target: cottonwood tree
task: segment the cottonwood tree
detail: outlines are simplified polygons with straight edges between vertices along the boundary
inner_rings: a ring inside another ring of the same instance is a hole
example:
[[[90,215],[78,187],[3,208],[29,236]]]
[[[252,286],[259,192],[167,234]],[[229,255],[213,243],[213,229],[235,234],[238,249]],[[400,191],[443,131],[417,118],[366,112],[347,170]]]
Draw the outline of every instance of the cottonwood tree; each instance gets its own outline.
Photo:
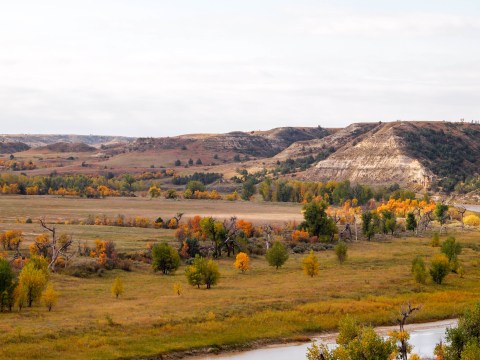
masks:
[[[312,249],[309,254],[305,257],[303,258],[302,263],[302,267],[304,271],[305,274],[311,277],[313,277],[318,274],[320,269],[320,265],[317,257],[313,251]]]
[[[172,247],[166,243],[162,243],[160,244],[156,244],[152,249],[152,266],[155,271],[162,271],[162,273],[166,275],[176,271],[180,265],[181,260],[179,255],[177,251]]]
[[[43,293],[41,297],[41,299],[42,303],[46,306],[49,312],[50,312],[53,306],[57,304],[58,298],[58,292],[54,289],[52,284],[49,284],[46,289]]]
[[[278,241],[277,240],[267,252],[266,254],[266,258],[270,266],[274,266],[277,270],[287,261],[289,257],[287,249],[284,244]]]
[[[39,257],[32,257],[25,266],[24,266],[19,275],[19,282],[18,286],[20,290],[19,291],[23,292],[27,303],[30,308],[35,300],[39,299],[48,281],[48,265],[47,261],[43,258]]]

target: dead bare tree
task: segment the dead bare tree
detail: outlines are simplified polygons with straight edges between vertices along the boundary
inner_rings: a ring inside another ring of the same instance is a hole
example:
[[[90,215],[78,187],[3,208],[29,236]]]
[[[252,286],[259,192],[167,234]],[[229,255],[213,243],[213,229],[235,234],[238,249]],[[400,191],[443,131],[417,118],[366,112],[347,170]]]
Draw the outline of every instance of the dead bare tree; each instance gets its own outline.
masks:
[[[457,209],[461,217],[461,220],[462,230],[464,230],[464,215],[466,211],[466,208],[462,206],[457,206]]]
[[[272,225],[266,224],[264,225],[263,226],[264,237],[265,241],[266,249],[268,252],[271,242],[271,235],[273,231]]]
[[[399,341],[400,342],[399,349],[400,355],[402,360],[408,360],[408,353],[410,350],[410,346],[408,343],[407,339],[403,334],[405,330],[404,329],[406,323],[408,318],[416,311],[420,310],[422,306],[413,307],[410,303],[406,303],[408,304],[403,305],[400,312],[400,317],[397,321],[399,325],[401,335]]]
[[[234,256],[235,254],[235,246],[239,247],[235,239],[240,229],[238,228],[237,223],[237,218],[238,217],[234,216],[228,220],[224,220],[224,221],[223,225],[226,231],[226,238],[224,242],[224,245],[227,251],[227,256],[230,257],[231,252]]]
[[[52,239],[50,243],[44,244],[40,244],[35,240],[37,247],[42,246],[49,248],[51,255],[51,260],[47,268],[54,272],[55,272],[55,268],[57,259],[61,256],[65,257],[67,259],[69,258],[68,251],[73,242],[72,237],[61,237],[63,241],[58,241],[55,226],[48,227],[44,219],[39,219],[40,224],[43,228],[51,233]]]

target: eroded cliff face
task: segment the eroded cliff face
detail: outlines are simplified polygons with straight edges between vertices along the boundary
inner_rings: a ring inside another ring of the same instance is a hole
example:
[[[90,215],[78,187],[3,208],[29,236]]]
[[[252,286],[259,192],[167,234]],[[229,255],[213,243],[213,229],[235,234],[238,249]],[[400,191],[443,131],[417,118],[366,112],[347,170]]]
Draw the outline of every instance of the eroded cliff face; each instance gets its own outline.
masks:
[[[417,160],[407,155],[403,140],[392,131],[395,124],[388,124],[371,130],[368,135],[349,144],[318,163],[305,173],[305,178],[309,180],[321,181],[336,180],[349,180],[354,183],[371,184],[390,184],[394,182],[406,185],[419,185],[424,186],[434,175]]]

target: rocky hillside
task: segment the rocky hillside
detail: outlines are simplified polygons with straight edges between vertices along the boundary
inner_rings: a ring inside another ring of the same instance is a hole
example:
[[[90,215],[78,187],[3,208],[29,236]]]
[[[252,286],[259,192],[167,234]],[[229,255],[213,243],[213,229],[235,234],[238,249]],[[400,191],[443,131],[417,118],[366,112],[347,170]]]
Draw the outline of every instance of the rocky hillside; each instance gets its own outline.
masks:
[[[445,190],[451,190],[456,182],[463,180],[467,177],[480,173],[480,125],[476,124],[450,123],[444,122],[396,122],[392,123],[382,123],[355,137],[305,173],[305,178],[312,180],[343,180],[347,179],[353,182],[369,184],[386,184],[395,182],[406,185],[415,186],[429,186],[437,183]]]
[[[128,152],[134,152],[156,151],[178,149],[194,149],[197,151],[215,153],[219,154],[224,152],[235,153],[257,157],[270,157],[280,152],[293,143],[299,141],[318,139],[330,135],[329,131],[320,127],[312,128],[301,128],[287,127],[273,129],[268,131],[234,132],[223,134],[202,134],[184,135],[175,137],[155,138],[140,138],[125,147]]]

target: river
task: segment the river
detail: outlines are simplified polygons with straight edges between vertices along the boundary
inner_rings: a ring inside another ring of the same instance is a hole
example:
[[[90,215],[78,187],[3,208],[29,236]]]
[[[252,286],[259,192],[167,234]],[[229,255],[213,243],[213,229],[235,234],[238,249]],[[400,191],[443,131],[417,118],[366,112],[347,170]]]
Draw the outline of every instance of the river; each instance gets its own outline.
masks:
[[[307,343],[297,343],[291,344],[271,345],[264,348],[242,352],[237,352],[215,355],[208,355],[196,357],[197,360],[257,360],[270,359],[281,360],[306,359],[307,347],[311,346],[311,342]],[[457,320],[446,320],[444,321],[434,322],[430,323],[406,325],[406,330],[410,332],[411,337],[409,342],[414,346],[413,352],[423,357],[433,358],[433,353],[435,345],[445,338],[445,330],[449,327],[456,326]],[[313,338],[319,343],[326,343],[330,348],[334,346],[337,334],[333,333],[322,335]],[[375,330],[383,336],[387,336],[388,332],[399,327],[380,327]]]
[[[455,204],[455,206],[459,206],[463,207],[467,210],[469,211],[480,212],[480,205],[476,205],[462,204]]]

